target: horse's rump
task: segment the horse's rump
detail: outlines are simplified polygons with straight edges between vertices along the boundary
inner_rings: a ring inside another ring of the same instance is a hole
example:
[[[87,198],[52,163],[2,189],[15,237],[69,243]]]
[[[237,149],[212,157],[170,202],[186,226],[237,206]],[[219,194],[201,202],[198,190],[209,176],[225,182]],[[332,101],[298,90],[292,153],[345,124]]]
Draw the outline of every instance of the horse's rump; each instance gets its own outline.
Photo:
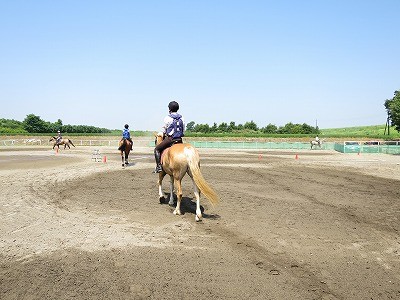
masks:
[[[119,141],[119,145],[118,150],[123,151],[127,150],[131,150],[132,148],[132,143],[128,140],[124,138]]]
[[[173,165],[175,169],[178,165],[185,170],[187,168],[189,173],[193,179],[196,185],[209,201],[214,205],[219,202],[219,198],[215,192],[207,183],[202,174],[200,170],[200,160],[199,155],[197,151],[192,145],[188,144],[179,143],[173,145],[169,147],[164,150],[161,156],[161,160],[163,165],[165,163],[169,165],[167,168]]]

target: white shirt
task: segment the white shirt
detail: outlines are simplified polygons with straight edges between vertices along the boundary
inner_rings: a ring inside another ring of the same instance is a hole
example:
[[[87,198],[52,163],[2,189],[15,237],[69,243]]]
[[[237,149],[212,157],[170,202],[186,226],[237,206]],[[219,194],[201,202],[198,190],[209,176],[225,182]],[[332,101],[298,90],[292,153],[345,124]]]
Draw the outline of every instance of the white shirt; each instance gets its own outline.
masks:
[[[164,118],[164,125],[162,127],[162,131],[165,135],[167,129],[173,122],[173,118],[168,115]],[[183,123],[183,129],[185,132],[185,122],[183,117],[182,115],[181,119]],[[171,112],[171,115],[175,115],[179,114],[177,112],[173,112],[172,114]]]

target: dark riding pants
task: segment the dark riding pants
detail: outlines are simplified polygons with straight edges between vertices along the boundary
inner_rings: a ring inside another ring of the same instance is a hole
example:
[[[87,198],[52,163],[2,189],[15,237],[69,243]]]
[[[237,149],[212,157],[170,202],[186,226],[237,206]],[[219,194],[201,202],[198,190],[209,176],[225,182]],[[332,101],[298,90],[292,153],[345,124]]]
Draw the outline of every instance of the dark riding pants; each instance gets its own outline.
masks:
[[[172,137],[168,136],[166,136],[162,142],[155,147],[154,152],[155,158],[157,165],[160,165],[161,161],[161,153],[162,151],[176,143],[182,143],[182,139],[181,138],[177,139],[172,139]]]

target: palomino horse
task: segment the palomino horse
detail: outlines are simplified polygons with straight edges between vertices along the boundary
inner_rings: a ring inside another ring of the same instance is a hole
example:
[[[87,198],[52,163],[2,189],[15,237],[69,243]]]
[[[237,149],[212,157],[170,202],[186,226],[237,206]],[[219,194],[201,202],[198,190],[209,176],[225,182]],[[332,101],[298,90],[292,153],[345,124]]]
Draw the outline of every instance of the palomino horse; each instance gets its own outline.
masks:
[[[182,197],[182,179],[185,175],[187,173],[192,180],[196,202],[196,213],[195,220],[199,222],[202,218],[202,214],[200,206],[200,192],[204,194],[213,206],[219,202],[219,197],[211,187],[206,182],[200,170],[200,160],[198,152],[194,147],[186,143],[178,143],[164,150],[162,154],[162,165],[163,171],[159,173],[158,185],[159,191],[160,203],[164,203],[166,196],[162,189],[162,181],[165,175],[170,175],[170,191],[169,206],[174,204],[173,192],[175,183],[177,199],[177,204],[173,213],[176,215],[181,215],[181,211],[180,209]],[[156,145],[162,141],[163,137],[163,133],[158,133],[156,136]]]
[[[121,139],[119,143],[119,147],[118,149],[120,150],[122,163],[122,167],[129,165],[128,159],[130,151],[132,150],[132,144],[129,140],[125,139]]]
[[[56,145],[57,146],[59,150],[59,146],[61,145],[64,145],[64,148],[65,150],[68,145],[69,150],[71,144],[74,148],[75,147],[71,140],[67,138],[62,138],[58,143],[57,141],[57,137],[54,136],[50,138],[49,142],[53,141],[53,148],[51,149],[54,149]]]

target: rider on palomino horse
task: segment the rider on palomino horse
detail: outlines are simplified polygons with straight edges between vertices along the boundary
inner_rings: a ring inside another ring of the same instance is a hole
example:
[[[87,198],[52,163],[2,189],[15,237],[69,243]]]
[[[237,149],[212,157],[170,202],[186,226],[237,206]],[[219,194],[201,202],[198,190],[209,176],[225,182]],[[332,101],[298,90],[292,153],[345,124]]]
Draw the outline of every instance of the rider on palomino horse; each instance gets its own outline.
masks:
[[[153,173],[159,173],[162,171],[161,158],[161,152],[165,149],[177,143],[182,143],[182,138],[184,135],[185,125],[183,116],[177,113],[179,109],[179,104],[175,101],[171,101],[168,106],[169,110],[169,114],[164,119],[164,124],[162,128],[162,131],[164,135],[164,140],[159,144],[155,147],[154,152],[156,163],[156,167]]]
[[[125,140],[129,140],[131,142],[131,146],[133,144],[132,140],[130,136],[129,126],[130,125],[126,124],[125,123],[124,128],[122,132],[122,137],[121,142],[123,142]],[[119,146],[118,150],[121,150],[123,148],[125,143],[121,143],[121,146]]]

